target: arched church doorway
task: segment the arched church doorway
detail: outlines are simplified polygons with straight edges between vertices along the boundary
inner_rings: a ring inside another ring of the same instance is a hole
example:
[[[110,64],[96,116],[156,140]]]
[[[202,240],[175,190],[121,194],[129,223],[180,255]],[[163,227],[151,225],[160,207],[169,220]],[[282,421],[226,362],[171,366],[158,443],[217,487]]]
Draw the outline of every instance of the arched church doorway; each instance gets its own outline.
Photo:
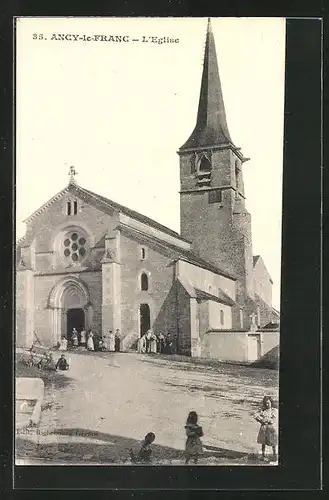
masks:
[[[140,336],[143,336],[150,328],[150,309],[149,304],[145,303],[141,304],[140,305]]]
[[[70,344],[72,342],[71,335],[72,337],[73,328],[75,328],[79,333],[83,330],[85,329],[85,313],[83,309],[81,308],[72,308],[67,310],[67,339]]]
[[[76,328],[79,333],[83,329],[88,330],[93,321],[93,310],[87,286],[81,279],[74,276],[68,276],[58,281],[51,291],[48,301],[48,306],[52,313],[52,336],[54,345],[60,341],[61,337],[66,337],[70,343],[73,328]]]

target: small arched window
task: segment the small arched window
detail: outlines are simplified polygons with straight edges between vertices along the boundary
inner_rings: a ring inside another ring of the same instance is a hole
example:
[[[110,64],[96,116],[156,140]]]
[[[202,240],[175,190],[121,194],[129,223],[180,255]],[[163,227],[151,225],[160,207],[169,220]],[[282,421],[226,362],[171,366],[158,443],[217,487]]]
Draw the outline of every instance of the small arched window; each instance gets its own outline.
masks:
[[[149,286],[148,279],[148,277],[146,273],[142,273],[141,278],[141,290],[143,291],[147,291]]]
[[[199,164],[199,171],[202,172],[210,172],[211,170],[211,163],[207,157],[203,156]]]
[[[224,311],[222,310],[220,310],[220,323],[222,327],[224,324]]]
[[[145,260],[147,256],[146,252],[146,248],[145,247],[141,247],[140,252],[140,256],[141,260]]]

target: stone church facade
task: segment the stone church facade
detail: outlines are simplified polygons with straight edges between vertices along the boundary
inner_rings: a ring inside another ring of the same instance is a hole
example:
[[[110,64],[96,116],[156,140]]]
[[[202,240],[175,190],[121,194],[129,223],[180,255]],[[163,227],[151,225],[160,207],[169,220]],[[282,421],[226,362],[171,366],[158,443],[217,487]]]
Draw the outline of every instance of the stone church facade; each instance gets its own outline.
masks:
[[[278,322],[278,313],[272,307],[272,281],[261,257],[252,255],[251,216],[246,210],[243,180],[243,165],[247,160],[232,141],[227,126],[213,34],[209,21],[207,32],[197,123],[190,137],[179,150],[181,189],[181,230],[179,234],[147,217],[78,185],[73,171],[69,184],[27,219],[26,235],[17,244],[16,287],[16,342],[18,346],[30,346],[37,339],[45,345],[54,346],[63,335],[69,338],[72,328],[91,330],[103,334],[118,329],[120,333],[120,350],[127,351],[135,346],[138,338],[150,328],[156,332],[171,333],[179,353],[195,356],[211,356],[210,340],[216,336],[218,346],[227,338],[225,345],[234,350],[234,339],[250,330],[251,318],[255,318],[258,329]],[[273,342],[278,342],[277,333]]]

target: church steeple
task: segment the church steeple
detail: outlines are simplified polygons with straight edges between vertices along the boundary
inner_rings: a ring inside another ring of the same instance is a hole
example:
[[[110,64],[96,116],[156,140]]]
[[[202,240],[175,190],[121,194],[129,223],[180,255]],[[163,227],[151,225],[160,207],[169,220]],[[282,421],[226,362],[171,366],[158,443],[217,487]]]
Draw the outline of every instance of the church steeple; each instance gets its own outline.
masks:
[[[210,17],[208,21],[206,39],[200,95],[196,125],[190,137],[180,149],[180,151],[192,148],[194,149],[198,148],[228,144],[232,142],[227,124],[224,104],[218,68],[217,58],[214,37],[211,26]]]
[[[246,208],[242,168],[247,159],[233,143],[228,129],[218,68],[214,38],[209,19],[208,21],[203,68],[199,104],[196,125],[190,137],[178,152],[180,159],[180,205],[181,235],[192,243],[193,249],[207,260],[236,275],[239,283],[237,295],[253,297],[253,270],[251,228],[251,217]]]

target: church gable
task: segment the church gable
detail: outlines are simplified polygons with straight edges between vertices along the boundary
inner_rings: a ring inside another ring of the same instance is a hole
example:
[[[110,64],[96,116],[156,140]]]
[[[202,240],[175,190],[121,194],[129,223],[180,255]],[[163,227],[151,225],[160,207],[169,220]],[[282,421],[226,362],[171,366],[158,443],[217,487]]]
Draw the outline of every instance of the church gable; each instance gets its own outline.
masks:
[[[256,295],[260,297],[265,303],[271,306],[272,302],[272,286],[273,282],[271,278],[263,260],[261,256],[253,256],[253,262],[254,290]]]
[[[100,262],[104,253],[104,235],[110,230],[115,228],[118,223],[116,211],[108,209],[104,211],[91,200],[87,200],[80,192],[69,186],[56,195],[27,219],[27,229],[25,237],[18,243],[18,247],[24,246],[23,251],[25,257],[31,264],[36,273],[64,272],[81,269],[95,269],[100,268]]]
[[[27,224],[27,231],[24,245],[30,246],[34,239],[36,253],[53,251],[54,240],[58,232],[65,232],[68,228],[80,227],[83,231],[89,235],[91,246],[99,246],[99,242],[109,228],[114,227],[117,223],[114,210],[110,213],[105,213],[91,203],[88,202],[76,193],[72,193],[69,189],[65,189],[37,211],[32,216],[26,220]]]

